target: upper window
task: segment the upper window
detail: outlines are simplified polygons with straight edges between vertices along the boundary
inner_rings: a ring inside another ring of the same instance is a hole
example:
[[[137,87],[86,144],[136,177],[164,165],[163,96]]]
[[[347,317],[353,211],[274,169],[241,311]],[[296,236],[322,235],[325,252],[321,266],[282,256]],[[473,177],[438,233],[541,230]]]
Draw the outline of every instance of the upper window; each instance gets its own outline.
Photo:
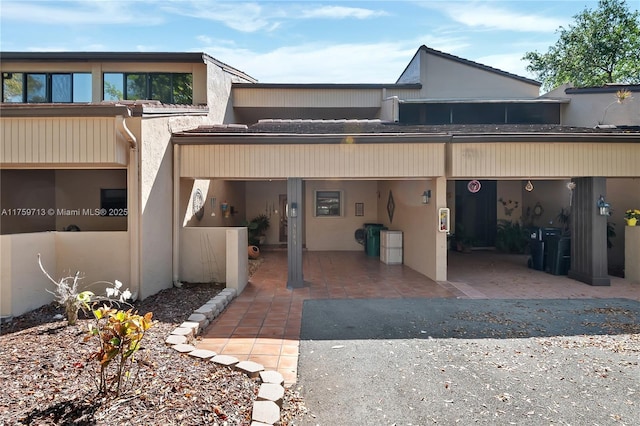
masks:
[[[534,102],[526,103],[498,103],[406,103],[400,105],[400,123],[407,124],[440,125],[445,124],[560,124],[560,108],[559,104],[538,103]]]
[[[342,216],[342,191],[315,191],[315,216],[320,217],[333,217]]]
[[[87,103],[92,101],[91,88],[91,73],[24,73],[2,72],[2,101],[9,103]]]
[[[193,93],[192,84],[192,74],[178,73],[104,73],[104,78],[103,99],[107,101],[128,100],[158,100],[166,104],[192,104]]]

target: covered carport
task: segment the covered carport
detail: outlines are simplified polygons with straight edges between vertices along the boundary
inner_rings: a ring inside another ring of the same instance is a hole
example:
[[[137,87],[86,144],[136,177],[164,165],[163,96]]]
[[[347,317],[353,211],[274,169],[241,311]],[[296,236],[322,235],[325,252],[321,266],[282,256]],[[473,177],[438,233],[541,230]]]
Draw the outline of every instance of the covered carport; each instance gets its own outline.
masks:
[[[314,201],[310,200],[311,188],[319,182],[331,182],[330,186],[341,188],[341,182],[375,182],[373,203],[364,207],[367,212],[375,212],[375,220],[384,226],[404,232],[404,264],[424,275],[438,281],[446,281],[446,234],[438,231],[438,209],[446,207],[445,146],[450,137],[446,134],[400,133],[395,126],[388,126],[376,120],[306,121],[293,120],[285,123],[272,121],[262,122],[250,128],[239,126],[213,126],[174,134],[175,157],[174,172],[177,180],[174,184],[175,193],[180,193],[180,179],[213,179],[231,181],[256,181],[287,180],[288,288],[304,286],[302,255],[303,243],[312,248],[310,225],[314,220]],[[357,190],[344,194],[345,208],[339,218],[326,219],[323,226],[333,228],[355,215],[354,201],[360,197]],[[180,271],[181,254],[174,248],[174,270]],[[431,201],[427,204],[421,203],[424,191],[431,191]],[[176,233],[180,235],[182,224],[177,216],[175,223]],[[353,235],[354,229],[350,224],[341,231]]]

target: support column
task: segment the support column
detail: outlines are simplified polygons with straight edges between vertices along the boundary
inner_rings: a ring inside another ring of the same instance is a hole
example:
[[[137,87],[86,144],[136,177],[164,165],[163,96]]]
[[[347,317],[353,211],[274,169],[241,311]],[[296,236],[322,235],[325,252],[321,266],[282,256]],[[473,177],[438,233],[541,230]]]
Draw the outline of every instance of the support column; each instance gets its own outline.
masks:
[[[599,177],[573,178],[576,185],[574,191],[574,199],[571,217],[571,268],[567,275],[571,278],[595,286],[610,286],[610,279],[608,273],[607,244],[607,222],[608,216],[600,216],[597,201],[602,194],[606,199],[606,178]]]
[[[291,289],[296,288],[300,288],[304,286],[303,272],[302,268],[303,220],[302,185],[302,178],[287,178],[287,210],[286,208],[288,233],[287,241],[288,245],[288,271],[287,288]]]

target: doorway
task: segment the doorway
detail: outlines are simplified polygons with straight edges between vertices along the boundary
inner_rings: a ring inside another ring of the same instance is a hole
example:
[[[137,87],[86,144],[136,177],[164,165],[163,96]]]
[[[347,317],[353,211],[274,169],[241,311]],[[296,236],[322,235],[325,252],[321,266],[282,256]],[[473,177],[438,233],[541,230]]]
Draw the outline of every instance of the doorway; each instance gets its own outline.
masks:
[[[455,216],[456,232],[460,229],[464,231],[465,235],[470,238],[474,247],[495,247],[495,243],[497,228],[497,185],[495,180],[483,180],[481,181],[456,181],[455,188]],[[462,224],[462,228],[458,227]]]

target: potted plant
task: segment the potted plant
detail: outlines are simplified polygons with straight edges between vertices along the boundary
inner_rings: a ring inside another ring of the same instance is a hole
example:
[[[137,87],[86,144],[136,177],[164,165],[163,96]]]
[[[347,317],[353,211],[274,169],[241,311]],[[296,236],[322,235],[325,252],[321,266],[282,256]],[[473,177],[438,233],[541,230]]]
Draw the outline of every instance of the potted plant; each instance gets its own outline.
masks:
[[[264,244],[265,238],[265,234],[267,230],[270,226],[270,221],[268,216],[264,214],[260,214],[244,225],[248,227],[248,242],[250,246],[259,246]]]
[[[630,209],[625,211],[625,219],[627,226],[636,226],[638,221],[639,219],[640,221],[640,210],[636,209]]]
[[[455,232],[452,236],[452,241],[457,251],[465,253],[470,253],[473,243],[472,239],[466,234],[464,227],[461,223],[457,223],[455,228]]]

